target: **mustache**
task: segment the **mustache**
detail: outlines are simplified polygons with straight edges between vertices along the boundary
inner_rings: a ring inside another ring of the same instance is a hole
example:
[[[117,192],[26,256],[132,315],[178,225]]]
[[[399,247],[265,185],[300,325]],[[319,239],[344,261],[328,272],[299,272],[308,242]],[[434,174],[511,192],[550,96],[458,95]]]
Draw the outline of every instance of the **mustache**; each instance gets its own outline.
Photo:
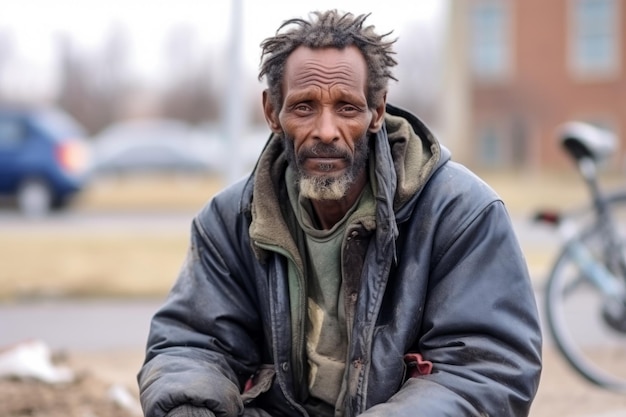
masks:
[[[308,158],[324,157],[325,158],[336,158],[351,159],[350,153],[332,144],[322,143],[324,142],[319,142],[308,148],[301,149],[297,159],[301,161]]]

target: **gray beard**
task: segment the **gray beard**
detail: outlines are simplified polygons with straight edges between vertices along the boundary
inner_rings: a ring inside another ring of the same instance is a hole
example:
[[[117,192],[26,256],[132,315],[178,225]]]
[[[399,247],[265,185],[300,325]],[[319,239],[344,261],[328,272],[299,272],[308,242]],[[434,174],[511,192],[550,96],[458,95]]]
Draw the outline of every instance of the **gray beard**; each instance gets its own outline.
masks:
[[[307,174],[302,168],[300,159],[295,155],[294,143],[293,139],[283,135],[283,140],[289,165],[294,169],[299,186],[300,196],[313,200],[338,200],[342,198],[346,195],[358,176],[366,167],[369,154],[368,136],[365,136],[356,142],[356,147],[354,156],[348,155],[341,155],[349,159],[350,165],[349,169],[344,173],[339,176],[321,175],[315,176]],[[333,145],[319,145],[324,146],[333,147]]]
[[[338,200],[345,196],[351,185],[354,181],[353,175],[346,173],[337,178],[327,177],[316,177],[305,175],[299,176],[299,182],[300,196],[314,200]]]

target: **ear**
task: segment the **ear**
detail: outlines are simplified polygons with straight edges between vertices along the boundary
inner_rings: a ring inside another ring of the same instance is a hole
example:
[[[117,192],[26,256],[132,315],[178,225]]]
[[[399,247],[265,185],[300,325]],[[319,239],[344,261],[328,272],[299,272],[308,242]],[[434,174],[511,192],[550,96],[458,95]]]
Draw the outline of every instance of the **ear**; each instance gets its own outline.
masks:
[[[268,89],[264,89],[262,96],[263,108],[266,121],[273,133],[282,134],[282,129],[279,122],[278,115],[270,99]]]
[[[372,117],[368,131],[371,133],[375,133],[380,130],[384,121],[385,112],[386,104],[386,92],[380,101],[380,104],[376,108],[372,109]]]

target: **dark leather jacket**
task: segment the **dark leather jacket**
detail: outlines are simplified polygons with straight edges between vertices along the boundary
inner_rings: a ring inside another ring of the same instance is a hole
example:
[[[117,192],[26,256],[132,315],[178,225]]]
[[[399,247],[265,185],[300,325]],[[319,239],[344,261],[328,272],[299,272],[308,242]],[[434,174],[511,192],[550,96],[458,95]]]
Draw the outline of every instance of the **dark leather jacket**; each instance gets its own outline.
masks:
[[[411,126],[410,141],[420,141],[425,156],[418,172],[423,178],[411,193],[400,197],[398,184],[416,172],[398,169],[397,159],[405,158],[391,146],[384,128],[375,140],[377,214],[374,225],[357,225],[347,233],[344,242],[347,275],[352,276],[354,291],[346,291],[346,306],[354,317],[347,361],[345,415],[442,417],[491,416],[496,417],[527,416],[538,386],[541,367],[541,336],[536,305],[526,265],[503,202],[485,183],[449,158],[449,154],[418,119],[402,110],[389,106],[387,112]],[[168,299],[152,320],[145,363],[138,378],[145,416],[159,417],[183,403],[209,408],[218,416],[234,416],[242,412],[244,404],[264,409],[274,417],[306,415],[301,405],[302,377],[292,353],[294,339],[290,320],[289,269],[298,264],[297,255],[277,237],[290,227],[283,212],[288,203],[280,186],[281,158],[272,161],[273,186],[265,190],[254,184],[264,160],[278,144],[271,140],[253,175],[217,194],[193,221],[190,251]],[[418,354],[433,367],[426,376],[411,372],[415,361],[406,361]],[[260,200],[272,200],[280,210],[264,220],[263,211],[254,205]]]

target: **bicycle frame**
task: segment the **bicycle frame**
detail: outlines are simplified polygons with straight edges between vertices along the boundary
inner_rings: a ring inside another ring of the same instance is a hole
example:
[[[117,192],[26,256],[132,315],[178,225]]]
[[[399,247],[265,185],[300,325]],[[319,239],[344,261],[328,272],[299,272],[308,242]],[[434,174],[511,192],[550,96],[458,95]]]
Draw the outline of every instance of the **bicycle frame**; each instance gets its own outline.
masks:
[[[593,208],[596,216],[596,226],[601,228],[607,239],[604,251],[607,258],[603,260],[608,264],[608,269],[614,274],[626,279],[626,258],[623,251],[621,239],[618,233],[618,225],[610,208],[609,200],[601,188],[598,179],[596,162],[591,157],[583,157],[578,159],[577,163],[578,169],[589,190],[593,204]]]
[[[589,204],[575,210],[564,213],[553,213],[542,211],[536,214],[535,219],[556,227],[563,239],[560,252],[556,259],[546,283],[545,303],[548,327],[560,352],[578,373],[592,383],[613,390],[626,393],[626,373],[619,371],[607,359],[617,353],[620,362],[626,364],[626,328],[626,255],[624,251],[624,234],[620,234],[619,223],[624,220],[616,216],[621,213],[626,213],[626,189],[609,193],[602,188],[598,176],[599,162],[606,156],[610,155],[614,148],[596,129],[587,125],[576,124],[565,129],[561,138],[563,147],[568,155],[573,159],[589,193]],[[594,332],[604,345],[589,348],[589,334]],[[612,348],[614,352],[607,356],[608,349]]]

